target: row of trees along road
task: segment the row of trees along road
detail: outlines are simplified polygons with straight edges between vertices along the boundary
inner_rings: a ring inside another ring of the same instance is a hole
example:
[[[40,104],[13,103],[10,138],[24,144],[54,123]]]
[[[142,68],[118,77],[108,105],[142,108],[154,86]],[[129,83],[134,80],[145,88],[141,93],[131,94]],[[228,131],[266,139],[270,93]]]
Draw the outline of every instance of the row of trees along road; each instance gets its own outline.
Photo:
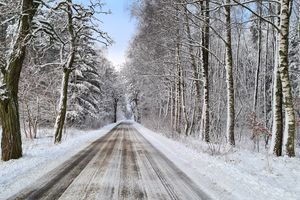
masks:
[[[130,91],[130,98],[136,119],[150,126],[160,129],[166,128],[170,132],[190,136],[200,137],[205,141],[213,144],[226,142],[228,146],[235,146],[237,142],[242,142],[251,139],[255,149],[259,150],[259,144],[264,143],[270,152],[278,156],[287,155],[291,157],[295,156],[295,146],[297,123],[299,115],[299,92],[300,54],[299,49],[300,43],[299,0],[277,0],[273,1],[261,0],[248,1],[240,0],[224,0],[220,1],[206,0],[197,1],[183,0],[143,0],[132,3],[132,15],[137,18],[139,30],[132,42],[128,54],[127,68],[123,69]]]
[[[54,126],[55,143],[60,143],[66,122],[71,126],[86,128],[99,127],[101,122],[109,122],[115,120],[114,102],[119,102],[121,91],[118,84],[118,75],[111,64],[105,57],[101,49],[96,48],[99,43],[105,46],[111,44],[112,40],[100,27],[101,23],[97,18],[104,14],[110,14],[102,10],[103,4],[100,0],[89,1],[89,5],[78,4],[71,0],[55,0],[51,1],[37,0],[0,0],[0,7],[1,31],[0,40],[1,44],[0,49],[1,58],[0,67],[0,112],[2,131],[1,147],[2,151],[2,160],[16,159],[22,156],[21,127],[26,136],[32,138],[37,138],[37,130],[38,126],[49,127]]]

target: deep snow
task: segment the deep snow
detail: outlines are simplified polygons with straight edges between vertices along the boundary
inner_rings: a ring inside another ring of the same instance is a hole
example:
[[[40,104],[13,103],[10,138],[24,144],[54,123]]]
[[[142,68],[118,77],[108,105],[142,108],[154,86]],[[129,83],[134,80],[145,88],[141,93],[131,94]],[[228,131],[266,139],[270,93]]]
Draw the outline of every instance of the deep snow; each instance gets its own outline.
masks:
[[[109,132],[116,124],[110,124],[98,130],[88,131],[81,131],[73,129],[70,129],[65,133],[61,144],[57,145],[53,144],[53,137],[50,137],[52,130],[39,130],[41,137],[38,139],[33,140],[27,139],[23,139],[23,157],[19,159],[6,162],[0,161],[0,199],[3,200],[14,194],[20,190],[33,183],[43,175],[55,168],[87,146],[97,139]]]

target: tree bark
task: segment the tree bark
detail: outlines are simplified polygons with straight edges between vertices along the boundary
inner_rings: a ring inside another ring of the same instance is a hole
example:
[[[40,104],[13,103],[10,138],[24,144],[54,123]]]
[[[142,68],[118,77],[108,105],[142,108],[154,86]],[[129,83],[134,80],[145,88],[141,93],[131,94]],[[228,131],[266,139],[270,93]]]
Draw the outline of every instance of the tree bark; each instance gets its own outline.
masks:
[[[177,42],[176,47],[176,70],[177,72],[176,77],[177,75],[176,82],[176,104],[177,108],[176,109],[176,116],[175,129],[179,134],[181,131],[181,125],[182,107],[182,103],[181,99],[182,95],[182,81],[181,83],[182,76],[181,72],[182,72],[180,68],[181,68],[180,59],[180,46],[179,42]]]
[[[275,66],[274,82],[273,107],[273,123],[272,136],[270,152],[273,153],[277,156],[281,156],[282,154],[283,134],[283,125],[282,106],[282,89],[280,75],[278,69],[279,68]]]
[[[22,157],[22,149],[21,134],[19,114],[18,96],[18,92],[19,80],[26,51],[26,44],[30,38],[30,33],[32,25],[32,19],[35,14],[39,4],[34,2],[33,0],[22,0],[22,9],[18,25],[15,41],[13,45],[11,54],[9,56],[6,67],[1,70],[2,76],[1,74],[0,87],[1,91],[0,96],[0,112],[2,123],[2,137],[1,141],[2,155],[2,160],[7,161],[11,159],[16,159]]]
[[[203,128],[202,133],[203,136],[205,141],[208,142],[210,141],[209,128],[209,79],[208,75],[209,61],[209,25],[210,21],[209,4],[209,0],[206,0],[204,6],[203,1],[199,4],[201,4],[201,14],[204,19],[204,23],[202,33],[202,61],[203,63],[202,68],[203,86],[204,98],[201,123],[202,123],[201,127]]]
[[[114,106],[113,104],[114,108],[114,114],[113,123],[116,123],[117,121],[117,111],[118,103],[118,99],[114,98]]]
[[[270,124],[271,126],[271,116],[270,118],[272,111],[272,99],[271,84],[269,83],[272,83],[272,66],[273,66],[269,61],[269,52],[270,52],[269,48],[270,28],[270,24],[267,25],[266,42],[265,62],[264,73],[264,110],[265,126],[266,128],[271,129]],[[265,138],[265,147],[267,148],[269,141],[270,135],[266,135]],[[272,6],[270,2],[269,5],[269,10],[272,10]],[[274,55],[274,51],[273,49],[273,53]],[[271,13],[270,11],[269,14]]]
[[[67,101],[68,95],[67,97],[68,92],[69,76],[73,69],[73,65],[75,57],[75,43],[76,37],[74,32],[73,17],[72,4],[72,0],[67,0],[68,4],[66,12],[67,12],[68,20],[68,28],[69,40],[70,50],[66,63],[63,67],[63,77],[62,82],[60,99],[58,115],[57,116],[54,129],[55,129],[54,134],[55,138],[54,143],[60,143],[62,138],[62,132],[64,127],[66,115],[67,107]]]
[[[199,79],[198,66],[196,62],[196,58],[194,52],[192,44],[192,40],[193,41],[191,33],[189,20],[188,15],[187,6],[185,6],[185,22],[188,40],[189,46],[189,54],[191,61],[193,72],[193,78],[194,78],[193,82],[195,90],[195,107],[193,112],[193,116],[191,122],[190,129],[188,134],[189,134],[193,131],[194,127],[194,124],[199,120],[200,112],[201,95],[200,88],[200,83]]]
[[[1,142],[2,154],[2,159],[3,161],[7,161],[11,159],[17,159],[21,157],[22,155],[22,148],[21,133],[19,116],[18,97],[14,95],[10,95],[8,101],[6,102],[2,102],[0,105],[0,111],[2,126],[2,138]]]
[[[181,74],[181,86],[180,84],[181,90],[181,103],[182,113],[184,120],[184,132],[186,136],[188,136],[188,132],[190,125],[189,119],[186,106],[186,90],[185,77],[185,73],[183,73],[183,69],[181,64],[180,68]]]
[[[64,70],[62,82],[62,88],[60,98],[59,109],[55,124],[55,134],[54,132],[55,139],[54,143],[60,143],[62,138],[62,134],[65,122],[66,115],[67,109],[67,102],[68,88],[69,78],[71,71],[70,69],[66,68],[64,68]]]
[[[274,56],[273,54],[274,60],[274,73],[273,94],[273,118],[272,137],[270,149],[270,153],[274,153],[275,155],[280,156],[282,155],[283,135],[283,108],[282,85],[279,71],[278,67],[279,63],[279,33],[274,30],[274,28],[273,27],[273,32],[274,42],[273,46]],[[280,8],[276,6],[275,7],[276,11],[280,16]],[[275,23],[279,26],[280,25],[280,21],[278,19]]]
[[[285,125],[286,131],[284,131],[284,153],[291,157],[295,156],[295,143],[294,145],[295,137],[296,125],[293,100],[292,92],[289,75],[289,62],[288,58],[289,44],[289,36],[290,14],[290,6],[291,0],[282,0],[281,3],[280,26],[280,31],[279,38],[280,42],[279,47],[279,68],[280,76],[282,84],[283,102],[285,106],[286,119],[286,123]]]
[[[252,110],[253,114],[259,118],[259,114],[260,114],[258,107],[257,109],[258,99],[259,81],[260,70],[261,66],[261,60],[262,42],[262,29],[261,31],[262,25],[262,21],[261,17],[259,17],[258,18],[258,26],[257,30],[258,34],[257,55],[257,65],[255,75],[255,84],[254,93],[253,106]],[[260,136],[255,134],[253,129],[253,131],[252,136],[254,144],[254,149],[258,148],[257,149],[258,152],[259,150],[259,144]],[[256,3],[257,5],[257,12],[259,16],[261,16],[262,12],[262,10],[261,1],[260,1]]]
[[[235,144],[234,131],[235,121],[235,117],[234,96],[234,91],[233,70],[233,59],[232,54],[231,33],[231,5],[230,7],[231,0],[226,0],[225,10],[226,26],[226,72],[227,92],[227,128],[226,132],[227,138],[227,143],[232,146],[236,145]]]
[[[258,98],[258,94],[259,78],[261,62],[261,58],[262,44],[262,21],[261,17],[258,17],[258,42],[257,49],[257,65],[255,79],[254,100],[253,98],[253,112],[256,113],[257,109]],[[261,1],[257,2],[257,8],[259,16],[261,16],[262,12],[262,10]]]

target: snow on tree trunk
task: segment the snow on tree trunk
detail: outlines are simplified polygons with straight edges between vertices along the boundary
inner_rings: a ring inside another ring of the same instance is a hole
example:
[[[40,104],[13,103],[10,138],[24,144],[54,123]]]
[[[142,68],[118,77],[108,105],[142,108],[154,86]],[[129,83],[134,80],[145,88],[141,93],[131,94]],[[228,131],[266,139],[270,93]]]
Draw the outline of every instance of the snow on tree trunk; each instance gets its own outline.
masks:
[[[286,119],[286,125],[285,123],[286,128],[284,132],[284,150],[283,148],[284,153],[291,157],[295,155],[294,143],[295,139],[295,124],[296,126],[293,101],[292,92],[289,75],[289,63],[288,59],[289,43],[289,36],[290,14],[290,6],[291,0],[282,0],[281,3],[280,25],[279,44],[279,69],[281,81],[282,82],[283,102],[285,107]]]
[[[275,65],[274,76],[274,87],[273,102],[273,120],[272,137],[270,149],[270,153],[274,153],[275,155],[280,156],[282,155],[283,133],[283,126],[282,117],[283,119],[282,112],[282,89],[279,71],[278,70],[277,64]]]
[[[232,54],[231,33],[231,5],[230,7],[231,0],[226,0],[225,10],[226,26],[226,73],[227,93],[227,128],[226,132],[227,138],[227,143],[232,146],[236,145],[235,144],[234,130],[235,122],[235,117],[234,96],[234,92],[233,71],[233,61]]]
[[[272,103],[272,83],[272,79],[273,63],[271,64],[269,60],[270,52],[271,52],[269,47],[270,31],[270,24],[267,25],[267,26],[265,50],[265,58],[264,77],[264,85],[263,83],[264,91],[264,114],[265,126],[266,128],[271,129]],[[266,135],[265,138],[265,147],[267,148],[269,141],[270,135]],[[272,9],[272,5],[270,2],[268,8],[269,8],[269,12],[270,14]],[[273,56],[275,51],[273,47]]]
[[[204,6],[203,2],[199,3],[201,4],[201,14],[204,19],[205,22],[202,28],[202,58],[202,63],[203,61],[202,68],[203,86],[204,96],[204,101],[203,103],[201,124],[203,138],[206,142],[210,142],[209,129],[209,79],[208,75],[209,61],[209,50],[208,52],[209,46],[209,25],[210,21],[209,16],[209,0],[205,0],[206,4]]]
[[[262,21],[261,17],[259,17],[258,18],[258,30],[257,28],[258,35],[257,54],[257,65],[255,74],[255,78],[254,93],[253,106],[252,111],[254,115],[259,117],[259,109],[257,108],[258,100],[259,83],[261,66],[261,61],[262,43],[262,29],[261,31],[262,25]],[[256,151],[259,151],[259,141],[260,137],[259,135],[255,135],[254,130],[253,131],[252,136],[254,144],[254,148],[258,150]],[[259,15],[260,16],[262,15],[262,8],[260,0],[258,3],[257,1],[257,11]]]
[[[176,70],[178,78],[177,76],[176,79],[176,110],[175,125],[175,129],[179,134],[181,131],[181,116],[182,112],[181,99],[182,95],[181,86],[181,78],[180,61],[180,46],[179,42],[177,42],[176,47],[176,56],[175,54],[176,60]]]
[[[70,69],[66,68],[64,68],[64,72],[63,75],[61,92],[59,105],[58,110],[59,108],[58,113],[55,124],[55,134],[54,132],[55,139],[54,143],[60,143],[62,138],[62,134],[65,122],[67,107],[67,102],[68,88],[69,78],[71,71]]]
[[[194,78],[193,82],[195,90],[195,104],[192,118],[190,126],[190,130],[188,132],[188,136],[193,131],[195,123],[199,120],[200,112],[201,95],[200,90],[199,77],[198,70],[198,66],[196,62],[196,58],[194,52],[192,44],[193,39],[191,33],[189,20],[188,15],[188,9],[186,5],[185,7],[185,23],[186,29],[189,45],[189,56],[190,56],[193,73],[193,78]]]
[[[182,112],[184,119],[184,132],[187,136],[188,135],[189,127],[190,129],[190,124],[188,115],[186,107],[186,86],[184,78],[185,77],[183,71],[182,66],[180,67],[181,73],[181,98],[182,108]]]
[[[282,87],[280,75],[278,68],[279,63],[278,61],[279,57],[278,50],[279,42],[278,44],[279,38],[279,33],[276,33],[274,29],[273,31],[274,37],[274,48],[273,46],[274,52],[274,76],[273,97],[273,118],[272,137],[271,144],[269,152],[274,154],[278,156],[282,156],[283,135],[283,119],[282,96]],[[277,21],[278,26],[280,23],[280,21]],[[277,12],[280,12],[278,8],[277,7]]]
[[[76,37],[74,32],[73,17],[72,4],[72,0],[67,0],[68,4],[66,5],[68,5],[66,10],[68,18],[68,29],[70,48],[69,56],[68,56],[66,64],[63,67],[63,76],[61,90],[59,105],[58,110],[59,108],[58,113],[55,124],[54,131],[54,136],[55,138],[54,143],[60,143],[62,138],[62,134],[65,122],[67,107],[67,98],[68,90],[69,76],[72,71],[73,66],[75,57],[75,41]]]
[[[22,157],[22,148],[21,135],[19,114],[18,95],[19,80],[22,67],[25,56],[26,48],[26,44],[30,38],[30,32],[31,30],[33,17],[39,4],[36,3],[32,0],[22,0],[22,7],[21,14],[19,19],[17,31],[15,35],[15,41],[12,47],[12,50],[8,58],[6,67],[1,69],[0,82],[0,115],[2,123],[2,137],[1,141],[2,155],[2,160],[7,161],[11,159],[16,159]]]

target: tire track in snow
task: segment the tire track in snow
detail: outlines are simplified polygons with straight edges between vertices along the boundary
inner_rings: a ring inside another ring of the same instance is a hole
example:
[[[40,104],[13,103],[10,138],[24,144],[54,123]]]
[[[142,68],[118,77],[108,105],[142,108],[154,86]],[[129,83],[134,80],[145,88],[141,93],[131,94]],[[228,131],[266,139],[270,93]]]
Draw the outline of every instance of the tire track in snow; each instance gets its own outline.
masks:
[[[131,137],[132,134],[129,129],[128,126],[126,131],[124,131],[124,136],[122,152],[122,159],[120,175],[120,179],[119,188],[118,192],[120,199],[138,199],[140,200],[147,199],[147,195],[141,181],[141,177],[138,164],[137,161],[135,149],[133,147],[133,141]]]
[[[134,133],[137,138],[143,145],[143,152],[145,156],[167,191],[171,199],[188,199],[190,200],[195,199],[200,199],[207,200],[212,199],[208,195],[201,190],[193,181],[172,162],[163,154],[158,150],[147,140],[134,128],[132,128]]]
[[[61,166],[58,167],[47,174],[37,181],[37,183],[21,191],[17,194],[9,198],[8,200],[21,200],[25,199],[34,200],[38,199],[49,200],[55,200],[59,198],[74,180],[81,172],[86,166],[90,162],[101,147],[103,145],[109,146],[110,144],[109,140],[113,135],[118,126],[117,126],[110,131],[110,132],[94,142],[88,147],[72,157]],[[45,177],[51,177],[50,180]]]
[[[74,156],[60,167],[45,176],[43,180],[30,188],[9,199],[46,199],[74,200],[80,199],[115,200],[120,199],[141,200],[145,199],[156,200],[184,200],[186,199],[191,200],[210,199],[209,196],[202,192],[194,182],[163,154],[158,150],[149,142],[129,123],[121,123],[106,135],[94,142],[87,148]]]
[[[109,162],[112,158],[113,152],[120,141],[119,134],[120,136],[120,130],[118,127],[115,131],[112,137],[108,140],[107,144],[102,147],[95,156],[86,167],[78,176],[70,186],[66,190],[59,199],[64,200],[68,200],[68,199],[72,200],[77,199],[75,200],[84,199],[93,199],[97,196],[99,188],[99,180],[105,172],[108,166]]]

